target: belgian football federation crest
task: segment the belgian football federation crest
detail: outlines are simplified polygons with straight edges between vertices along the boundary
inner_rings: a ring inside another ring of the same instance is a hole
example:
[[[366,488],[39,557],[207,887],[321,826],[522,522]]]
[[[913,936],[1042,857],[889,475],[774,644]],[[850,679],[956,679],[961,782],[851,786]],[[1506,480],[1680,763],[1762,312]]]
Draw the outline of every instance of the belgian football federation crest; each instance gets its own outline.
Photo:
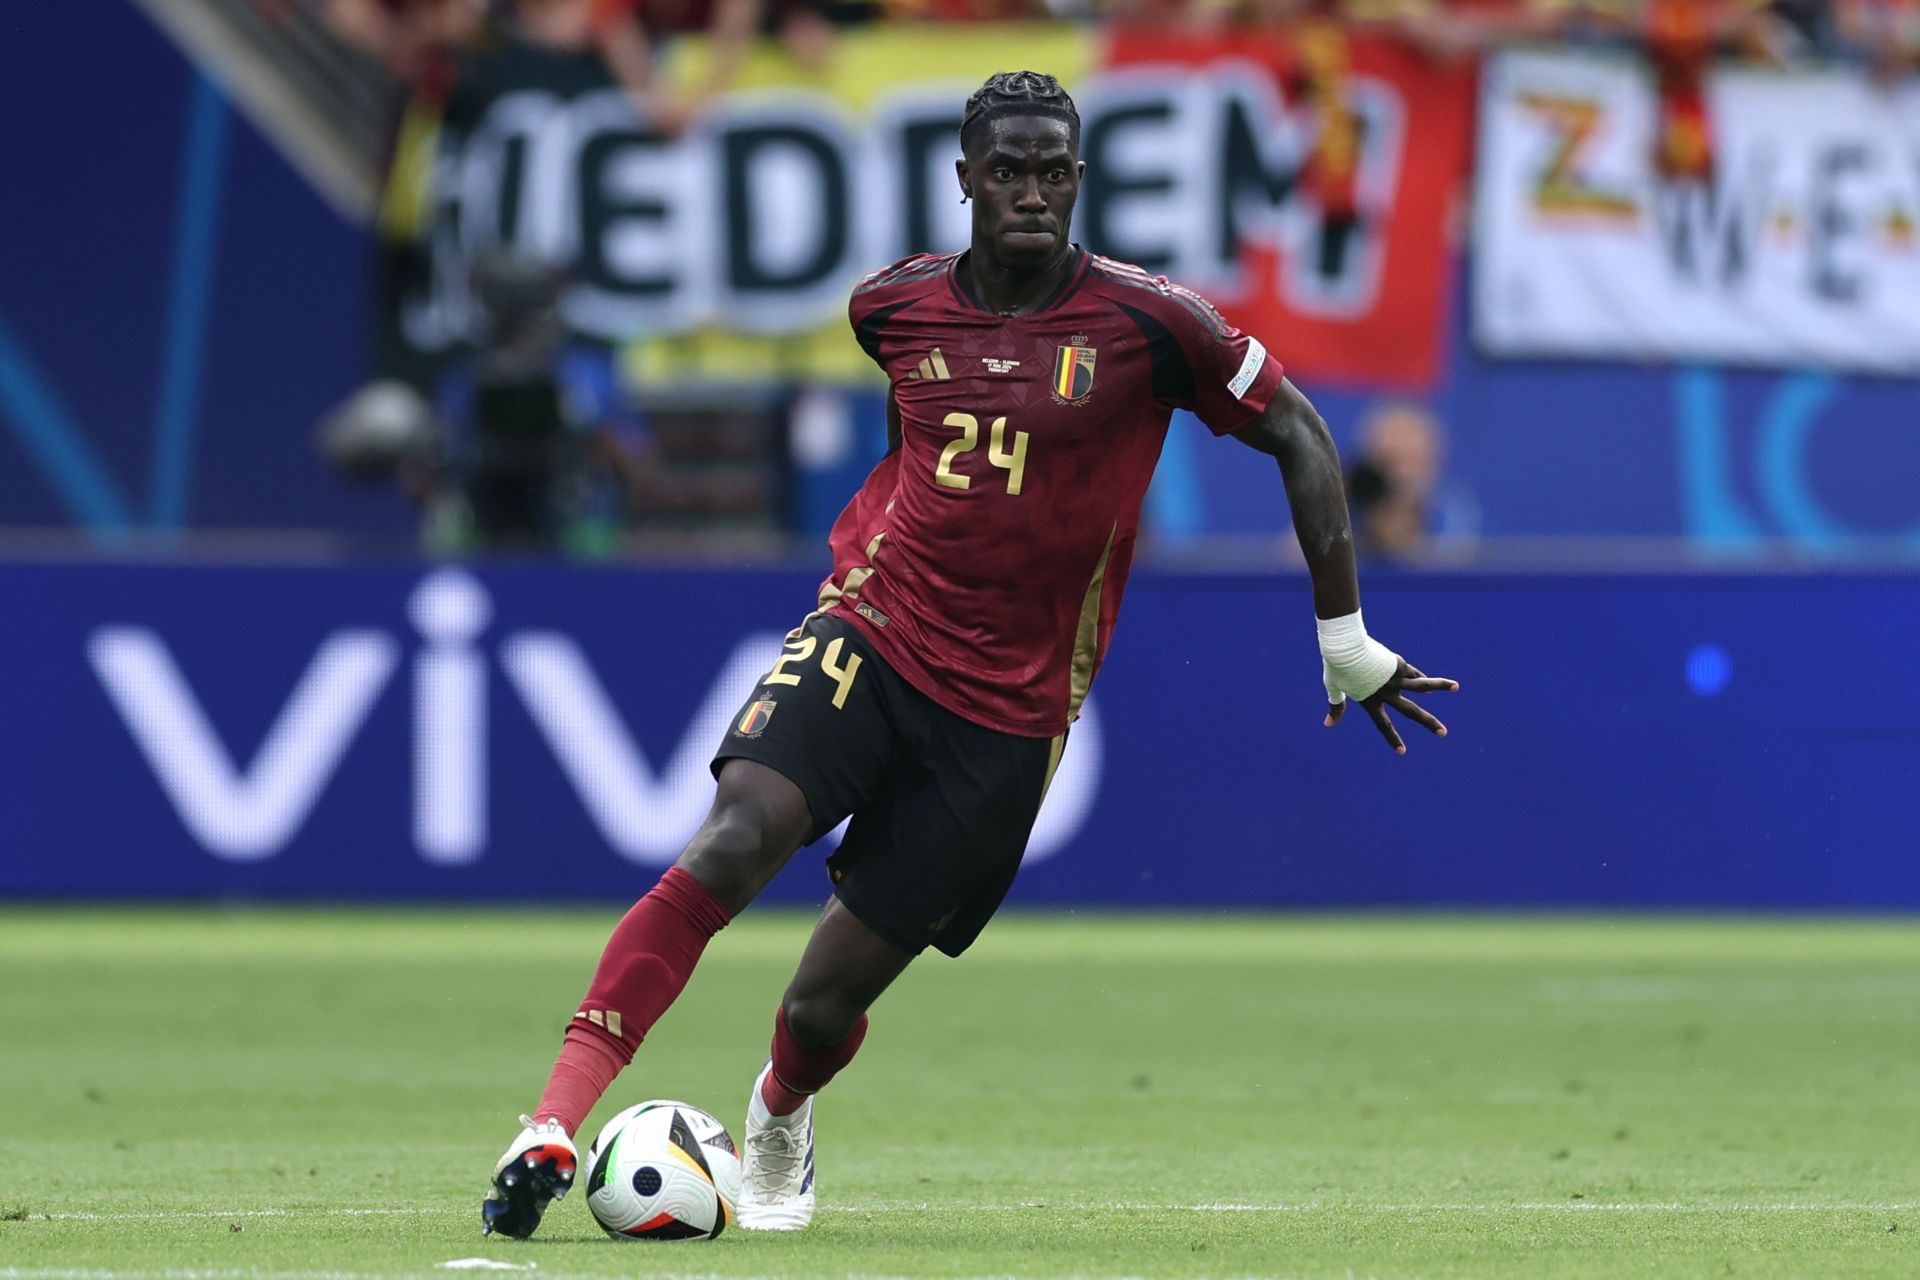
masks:
[[[762,698],[749,705],[735,726],[735,732],[744,737],[756,738],[765,730],[777,705],[773,699]]]
[[[1083,400],[1090,394],[1093,387],[1097,351],[1093,348],[1081,346],[1062,346],[1058,348],[1051,390],[1055,398],[1063,402],[1075,402]]]

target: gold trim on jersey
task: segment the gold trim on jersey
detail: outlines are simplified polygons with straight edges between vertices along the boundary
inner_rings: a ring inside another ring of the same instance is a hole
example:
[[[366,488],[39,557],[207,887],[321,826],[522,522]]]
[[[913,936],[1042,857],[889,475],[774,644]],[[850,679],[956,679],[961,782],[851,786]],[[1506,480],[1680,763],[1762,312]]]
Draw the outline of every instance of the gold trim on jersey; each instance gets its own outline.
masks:
[[[866,549],[866,557],[870,564],[849,569],[845,585],[837,584],[830,578],[822,585],[815,610],[804,618],[788,635],[789,640],[800,635],[809,622],[835,604],[844,600],[852,604],[857,598],[858,590],[878,567],[873,563],[887,531],[883,530],[871,539]],[[889,500],[882,515],[891,515],[898,501],[896,497]]]
[[[1076,717],[1090,689],[1098,656],[1098,629],[1104,579],[1117,532],[1115,524],[1095,566],[1083,599],[1078,621],[1071,665],[1070,696],[1068,712],[1069,724]]]
[[[790,635],[798,634],[812,618],[839,603],[844,603],[850,606],[857,601],[860,589],[878,569],[874,562],[886,535],[884,529],[870,540],[865,553],[869,564],[854,566],[848,570],[843,583],[837,585],[830,578],[822,585],[815,610]]]
[[[1064,748],[1068,734],[1063,733],[1051,739],[1048,759],[1044,776],[1041,798],[1043,802],[1051,786],[1062,758]]]

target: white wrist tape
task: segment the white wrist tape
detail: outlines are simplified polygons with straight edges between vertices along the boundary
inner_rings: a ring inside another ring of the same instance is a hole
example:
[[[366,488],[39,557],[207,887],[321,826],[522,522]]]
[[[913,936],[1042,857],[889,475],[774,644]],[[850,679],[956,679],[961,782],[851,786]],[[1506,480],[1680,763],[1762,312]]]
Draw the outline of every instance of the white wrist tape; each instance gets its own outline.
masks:
[[[1363,701],[1378,691],[1397,671],[1400,657],[1367,635],[1360,610],[1334,619],[1316,619],[1320,651],[1323,659],[1323,680],[1330,705],[1338,705],[1348,697]]]

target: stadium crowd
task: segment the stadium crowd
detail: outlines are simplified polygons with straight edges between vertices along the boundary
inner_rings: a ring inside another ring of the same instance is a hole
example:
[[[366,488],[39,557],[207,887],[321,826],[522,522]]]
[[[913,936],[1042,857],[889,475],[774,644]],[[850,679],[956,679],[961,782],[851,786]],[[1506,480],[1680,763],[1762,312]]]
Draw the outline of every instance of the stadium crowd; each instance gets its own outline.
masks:
[[[1862,67],[1883,84],[1920,69],[1920,0],[252,0],[268,17],[319,16],[339,40],[383,64],[396,83],[395,142],[382,233],[381,289],[418,271],[421,197],[424,191],[439,119],[460,82],[462,61],[521,45],[565,58],[598,58],[658,133],[676,134],[707,97],[726,90],[756,39],[771,37],[800,68],[828,73],[837,31],[860,24],[1052,21],[1154,24],[1191,31],[1235,28],[1267,31],[1290,50],[1289,96],[1320,120],[1315,154],[1303,177],[1326,218],[1360,221],[1353,156],[1360,122],[1347,105],[1355,38],[1395,37],[1437,61],[1458,63],[1505,44],[1546,42],[1639,50],[1653,70],[1659,98],[1653,167],[1676,189],[1709,190],[1715,169],[1715,129],[1705,89],[1709,67],[1738,57],[1774,66],[1838,62]],[[562,403],[608,406],[555,436],[592,463],[594,506],[621,526],[620,509],[672,512],[691,519],[770,506],[764,480],[708,493],[663,480],[658,444],[609,361],[569,347],[567,336],[536,325],[532,344],[560,370],[592,370],[584,389],[561,375]],[[1447,433],[1438,419],[1417,406],[1384,406],[1361,431],[1348,482],[1365,552],[1379,558],[1416,558],[1447,504],[1436,492]],[[655,72],[663,46],[687,34],[705,34],[713,48],[702,81],[670,86]],[[514,542],[553,545],[527,500],[503,505]],[[434,526],[446,468],[415,469],[408,487]],[[500,396],[472,396],[470,386],[458,414],[437,403],[443,423],[473,416]],[[444,403],[444,388],[416,380],[421,395]],[[470,513],[460,524],[476,532],[488,522]],[[487,366],[486,344],[476,338],[476,366]],[[360,419],[345,416],[345,440]],[[502,367],[525,365],[525,351]]]
[[[1920,0],[253,0],[263,11],[283,16],[302,6],[315,7],[337,34],[410,82],[443,69],[457,54],[503,29],[515,28],[537,39],[598,45],[621,78],[644,83],[650,43],[702,31],[734,50],[760,32],[778,33],[797,58],[814,63],[824,55],[833,28],[871,22],[961,22],[1047,20],[1142,22],[1198,27],[1237,25],[1293,29],[1323,26],[1394,33],[1438,54],[1462,56],[1511,40],[1641,42],[1660,67],[1725,53],[1781,62],[1811,58],[1858,62],[1887,77],[1920,69]]]

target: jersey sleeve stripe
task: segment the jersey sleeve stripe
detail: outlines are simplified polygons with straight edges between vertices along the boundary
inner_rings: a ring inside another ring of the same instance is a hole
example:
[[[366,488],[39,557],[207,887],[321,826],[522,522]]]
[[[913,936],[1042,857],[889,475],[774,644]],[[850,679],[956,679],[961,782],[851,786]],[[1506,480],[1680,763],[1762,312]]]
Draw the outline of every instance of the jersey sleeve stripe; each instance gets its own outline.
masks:
[[[1162,279],[1135,265],[1103,257],[1094,257],[1094,268],[1108,278],[1121,283],[1128,283],[1157,292],[1162,292]]]
[[[870,358],[884,370],[886,364],[881,350],[885,326],[897,314],[914,303],[919,298],[910,298],[894,304],[877,308],[861,319],[854,326],[856,339]]]
[[[1170,285],[1169,292],[1172,297],[1204,324],[1214,338],[1224,338],[1228,331],[1228,325],[1218,311],[1203,297],[1179,285]]]
[[[1193,403],[1196,392],[1196,385],[1191,366],[1173,333],[1155,317],[1149,313],[1115,301],[1115,305],[1138,327],[1147,341],[1151,365],[1152,388],[1155,398],[1183,406]]]
[[[876,272],[859,282],[852,291],[854,296],[885,286],[909,283],[926,278],[947,269],[956,255],[944,255],[936,257],[915,259]]]
[[[1203,324],[1213,337],[1224,337],[1228,331],[1227,323],[1206,300],[1190,290],[1159,277],[1152,276],[1139,267],[1104,258],[1096,258],[1095,267],[1105,279],[1175,301]]]

